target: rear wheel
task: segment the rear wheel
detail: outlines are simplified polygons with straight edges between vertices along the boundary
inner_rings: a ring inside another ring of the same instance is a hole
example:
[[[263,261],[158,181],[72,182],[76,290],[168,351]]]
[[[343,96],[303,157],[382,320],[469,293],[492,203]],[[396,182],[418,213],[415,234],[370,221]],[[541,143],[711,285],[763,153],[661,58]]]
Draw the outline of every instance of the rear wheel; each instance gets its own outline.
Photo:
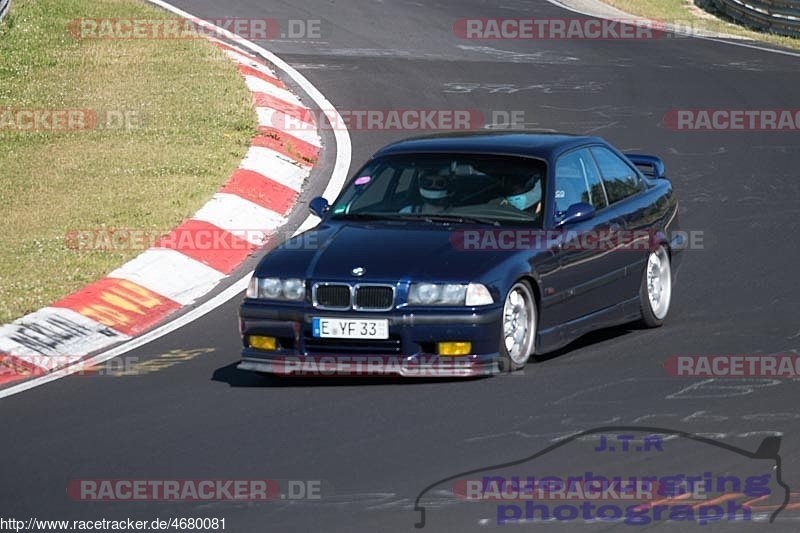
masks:
[[[536,319],[536,307],[532,292],[528,284],[521,281],[514,284],[506,296],[504,304],[501,322],[502,331],[499,350],[500,356],[500,372],[510,372],[524,368],[534,350]]]
[[[671,300],[671,266],[668,252],[663,245],[649,254],[640,289],[640,304],[643,324],[649,327],[656,327],[661,326],[669,311]]]

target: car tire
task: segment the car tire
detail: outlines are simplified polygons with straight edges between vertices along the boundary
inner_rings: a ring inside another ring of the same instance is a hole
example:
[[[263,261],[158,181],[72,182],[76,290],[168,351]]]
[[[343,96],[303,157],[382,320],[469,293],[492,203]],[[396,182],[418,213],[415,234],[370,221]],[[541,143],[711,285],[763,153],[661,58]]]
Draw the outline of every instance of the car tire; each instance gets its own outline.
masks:
[[[506,295],[502,312],[500,327],[501,334],[499,350],[499,372],[512,372],[524,368],[535,349],[535,345],[537,318],[536,302],[529,284],[523,281],[518,281],[511,288]]]
[[[643,325],[649,328],[658,327],[662,325],[669,311],[671,301],[672,283],[671,263],[667,249],[662,245],[649,254],[642,278],[639,294],[641,315]]]

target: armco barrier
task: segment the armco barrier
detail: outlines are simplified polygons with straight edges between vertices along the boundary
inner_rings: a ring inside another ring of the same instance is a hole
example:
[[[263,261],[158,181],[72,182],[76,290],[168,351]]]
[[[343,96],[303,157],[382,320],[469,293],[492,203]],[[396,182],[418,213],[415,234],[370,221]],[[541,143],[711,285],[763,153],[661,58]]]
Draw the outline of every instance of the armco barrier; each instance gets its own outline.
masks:
[[[800,0],[711,0],[712,4],[722,13],[738,22],[762,31],[794,37],[800,37]]]
[[[1,21],[6,14],[8,10],[10,4],[10,0],[0,0],[0,19]]]

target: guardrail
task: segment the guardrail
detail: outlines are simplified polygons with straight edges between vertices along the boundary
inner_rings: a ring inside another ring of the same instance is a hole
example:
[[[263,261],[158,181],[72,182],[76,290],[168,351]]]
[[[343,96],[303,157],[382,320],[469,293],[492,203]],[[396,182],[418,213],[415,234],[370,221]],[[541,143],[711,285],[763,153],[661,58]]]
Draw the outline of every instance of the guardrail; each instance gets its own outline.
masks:
[[[0,20],[2,20],[8,11],[8,9],[10,5],[10,0],[0,0]]]
[[[800,37],[800,0],[711,0],[713,5],[722,13],[742,24],[752,27],[758,30],[794,37]]]

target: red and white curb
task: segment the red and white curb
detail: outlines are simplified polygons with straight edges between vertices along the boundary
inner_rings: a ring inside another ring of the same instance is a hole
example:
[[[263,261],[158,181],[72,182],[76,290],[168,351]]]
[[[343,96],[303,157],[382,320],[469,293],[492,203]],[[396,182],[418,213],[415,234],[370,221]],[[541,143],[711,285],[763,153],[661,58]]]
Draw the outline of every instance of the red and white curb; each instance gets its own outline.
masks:
[[[280,81],[272,67],[278,68],[294,80],[323,109],[330,109],[334,120],[339,118],[323,95],[293,68],[263,48],[208,23],[208,25],[254,53],[211,39],[235,62],[253,96],[258,116],[259,130],[240,166],[214,196],[198,211],[152,247],[103,278],[56,302],[0,328],[0,385],[26,379],[30,380],[0,391],[0,397],[35,386],[32,381],[46,382],[76,371],[85,364],[98,364],[188,323],[240,293],[249,274],[208,302],[178,318],[157,328],[170,315],[209,293],[284,224],[319,155],[322,140],[313,125],[299,134],[295,129],[290,133],[273,126],[288,123],[274,115],[312,116],[303,102]],[[337,157],[325,196],[335,196],[343,184],[350,161],[349,135],[336,133]],[[236,243],[223,249],[199,250],[193,246],[182,249],[179,243],[192,242],[191,234],[214,235],[214,242]],[[192,16],[158,0],[150,1],[184,17]],[[297,232],[313,226],[314,220],[309,217]],[[90,355],[126,341],[130,341],[98,355]]]

